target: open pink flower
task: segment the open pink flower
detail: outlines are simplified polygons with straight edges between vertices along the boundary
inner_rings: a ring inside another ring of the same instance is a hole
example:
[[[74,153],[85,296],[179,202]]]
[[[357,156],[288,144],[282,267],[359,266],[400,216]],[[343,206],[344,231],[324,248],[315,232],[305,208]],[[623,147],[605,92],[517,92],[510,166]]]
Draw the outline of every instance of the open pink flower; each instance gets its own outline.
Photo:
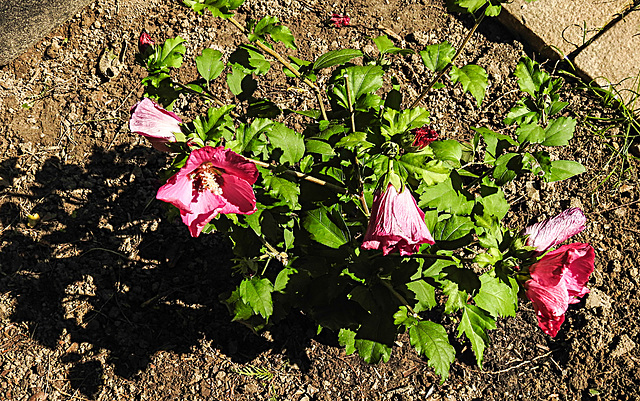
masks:
[[[572,236],[577,234],[585,228],[586,219],[581,209],[577,208],[572,208],[564,211],[558,215],[550,219],[540,222],[528,227],[524,230],[524,234],[528,234],[529,236],[526,241],[526,246],[531,246],[536,248],[536,253],[541,254],[545,252],[549,249],[565,241]]]
[[[384,255],[394,252],[399,252],[403,257],[418,252],[419,245],[425,243],[431,244],[435,243],[424,221],[424,214],[407,188],[398,193],[393,185],[389,184],[386,191],[381,194],[378,190],[374,195],[372,210],[367,230],[361,247],[368,250],[381,249]]]
[[[166,143],[176,141],[174,133],[182,132],[179,124],[183,121],[174,113],[166,110],[149,98],[145,98],[131,108],[131,116],[129,124],[130,130],[148,138],[151,142],[153,147],[161,151],[169,151]]]
[[[231,150],[220,147],[212,148],[208,146],[192,151],[184,166],[159,189],[156,198],[174,205],[179,209],[183,221],[189,228],[192,237],[198,237],[205,225],[219,214],[253,214],[256,210],[256,200],[252,185],[257,181],[258,171],[254,164]]]
[[[590,292],[586,286],[590,275],[594,270],[595,251],[590,245],[581,243],[573,243],[561,247],[548,253],[537,262],[530,267],[529,271],[531,278],[524,283],[526,295],[533,303],[540,328],[546,333],[555,337],[565,319],[564,314],[570,304],[579,302],[578,298]]]

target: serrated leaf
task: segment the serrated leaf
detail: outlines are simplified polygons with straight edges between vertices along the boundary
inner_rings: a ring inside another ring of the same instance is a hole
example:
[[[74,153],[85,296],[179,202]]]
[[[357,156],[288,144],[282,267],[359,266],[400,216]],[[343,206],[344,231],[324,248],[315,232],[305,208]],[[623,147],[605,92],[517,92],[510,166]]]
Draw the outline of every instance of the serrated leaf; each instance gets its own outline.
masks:
[[[231,92],[236,96],[240,95],[244,91],[243,84],[243,80],[248,76],[252,74],[244,69],[246,68],[239,65],[232,65],[232,72],[227,74],[227,83]]]
[[[275,281],[273,291],[276,292],[282,292],[285,290],[288,283],[291,275],[297,273],[296,269],[290,268],[283,268],[278,274]]]
[[[185,40],[180,37],[172,38],[166,40],[162,46],[162,50],[158,59],[156,62],[156,66],[164,66],[168,67],[179,68],[182,64],[183,60],[183,56],[186,51],[186,47],[182,44]]]
[[[564,180],[578,174],[584,173],[586,169],[583,165],[578,162],[572,161],[560,160],[550,162],[550,171],[544,175],[544,179],[548,182],[552,182]]]
[[[243,301],[241,297],[238,288],[231,293],[229,298],[223,301],[233,316],[232,321],[236,321],[247,320],[253,316],[253,311],[251,307]]]
[[[462,157],[462,149],[461,145],[458,141],[454,140],[440,140],[432,142],[429,146],[433,151],[435,159],[440,160],[446,163],[453,168],[457,168],[461,166],[460,161]]]
[[[467,304],[464,308],[464,310],[458,329],[458,338],[464,333],[471,343],[473,352],[474,352],[479,367],[482,367],[483,354],[487,344],[489,343],[489,337],[486,331],[496,329],[495,320],[492,318],[476,306]]]
[[[424,188],[420,196],[419,207],[429,207],[434,208],[440,211],[465,215],[470,213],[475,203],[473,200],[469,200],[463,193],[453,187],[453,183],[451,178],[447,178],[444,182],[438,183],[437,185]]]
[[[267,135],[270,142],[274,147],[281,149],[283,153],[280,158],[280,162],[294,164],[300,161],[304,155],[305,150],[304,137],[300,134],[281,123],[274,123]]]
[[[349,355],[353,354],[356,350],[355,345],[355,339],[356,333],[351,330],[342,328],[339,332],[338,337],[339,344],[345,348],[345,355]]]
[[[459,289],[458,284],[454,282],[450,281],[445,281],[444,285],[442,289],[444,293],[447,297],[447,301],[445,303],[445,314],[451,314],[459,310],[465,306],[467,301],[468,295],[465,291]]]
[[[326,208],[319,208],[307,212],[303,222],[303,226],[309,233],[311,238],[316,241],[331,248],[337,249],[348,242],[348,237],[333,221],[329,219]]]
[[[424,65],[433,72],[438,72],[444,69],[451,61],[455,53],[455,50],[451,44],[445,41],[441,43],[426,46],[425,50],[420,52]]]
[[[224,69],[225,65],[221,60],[222,54],[220,51],[208,48],[203,50],[200,56],[196,57],[196,61],[197,69],[200,75],[208,82],[216,78],[221,74]]]
[[[421,107],[417,107],[413,109],[408,109],[400,111],[389,108],[384,111],[383,116],[385,122],[381,127],[381,131],[388,139],[397,134],[401,134],[412,129],[422,127],[430,123],[429,115],[431,115],[427,109]]]
[[[495,164],[495,168],[493,174],[497,185],[503,185],[508,182],[512,180],[517,176],[517,171],[521,170],[522,164],[522,155],[515,153],[508,153],[502,155],[496,160]]]
[[[501,11],[502,8],[501,5],[489,5],[485,10],[485,15],[488,16],[494,17],[499,15]]]
[[[547,146],[566,146],[573,135],[577,123],[575,119],[566,117],[559,117],[558,119],[550,120],[548,125],[544,133],[544,141],[542,141],[542,145]]]
[[[300,204],[298,202],[298,198],[300,194],[300,188],[298,183],[289,180],[285,178],[276,176],[271,174],[262,174],[265,187],[274,198],[281,200],[294,211],[300,208]]]
[[[260,314],[263,318],[267,319],[273,314],[273,305],[271,295],[273,291],[273,284],[267,279],[261,279],[255,276],[250,279],[244,279],[241,283],[239,289],[239,293],[242,298],[255,312]]]
[[[335,155],[333,148],[328,142],[320,139],[314,138],[308,138],[305,145],[307,152],[315,153],[323,155],[328,155],[330,156]]]
[[[545,139],[545,130],[541,127],[535,123],[529,124],[523,124],[515,131],[518,136],[518,142],[522,143],[526,141],[533,143],[542,143]]]
[[[281,25],[279,25],[272,28],[269,32],[269,34],[273,40],[277,42],[281,42],[287,47],[291,49],[296,50],[297,48],[295,44],[295,39],[293,35],[288,27]]]
[[[536,97],[536,94],[540,89],[542,85],[549,77],[545,72],[541,71],[539,64],[527,57],[523,57],[516,67],[514,74],[518,79],[518,83],[520,88],[523,92],[527,93],[533,97]]]
[[[483,205],[483,210],[486,215],[494,216],[499,222],[506,214],[510,207],[509,203],[505,199],[504,193],[501,188],[492,186],[483,185],[481,188],[481,197],[476,198],[477,202]]]
[[[492,275],[486,273],[480,276],[481,286],[479,291],[474,297],[475,304],[486,311],[494,317],[500,316],[502,317],[511,316],[515,316],[517,301],[517,294],[511,287]]]
[[[338,50],[330,51],[318,57],[318,58],[313,65],[313,69],[317,70],[343,64],[353,59],[354,58],[362,56],[363,53],[359,50],[351,49],[342,49]]]
[[[429,284],[423,280],[418,280],[407,283],[407,288],[414,293],[417,303],[414,307],[414,311],[418,313],[424,311],[429,310],[436,306],[437,304],[435,296],[435,287]]]
[[[394,325],[398,326],[403,325],[408,328],[418,323],[418,320],[414,317],[409,315],[408,310],[406,306],[400,306],[398,311],[393,315],[394,319]]]
[[[453,215],[451,218],[444,220],[438,222],[432,234],[436,242],[443,241],[454,241],[468,235],[475,226],[470,217],[466,216]]]
[[[488,76],[485,70],[480,66],[468,64],[459,69],[455,66],[452,66],[450,73],[451,80],[454,84],[460,82],[464,92],[469,91],[475,98],[479,107],[482,102],[488,83]]]
[[[450,344],[446,330],[439,324],[429,321],[422,321],[409,328],[410,342],[415,348],[418,353],[427,357],[429,366],[433,367],[436,373],[441,376],[441,384],[445,381],[449,374],[449,369],[455,358],[455,349]]]
[[[384,344],[369,340],[361,339],[355,339],[355,347],[359,354],[367,364],[375,364],[381,361],[388,362],[391,354],[391,348]]]
[[[361,96],[371,94],[381,88],[383,84],[383,79],[384,72],[381,66],[369,65],[367,66],[359,66],[349,67],[345,69],[346,74],[351,86],[352,103],[355,103]]]
[[[374,145],[366,140],[367,136],[366,132],[354,132],[340,139],[335,145],[336,148],[343,148],[352,149],[356,147],[367,148],[374,146]]]
[[[416,179],[425,181],[424,182],[429,186],[445,181],[450,175],[451,169],[441,161],[437,160],[427,160],[429,159],[426,155],[418,153],[407,153],[400,158],[394,166],[400,165],[415,176]]]

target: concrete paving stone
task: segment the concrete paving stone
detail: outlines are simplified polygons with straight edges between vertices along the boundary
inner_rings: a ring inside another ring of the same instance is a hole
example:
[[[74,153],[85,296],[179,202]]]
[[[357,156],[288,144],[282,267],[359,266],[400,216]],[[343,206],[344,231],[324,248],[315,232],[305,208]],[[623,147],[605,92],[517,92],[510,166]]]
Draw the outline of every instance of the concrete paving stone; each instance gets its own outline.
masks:
[[[630,89],[640,92],[638,85],[638,79],[640,72],[640,9],[631,12],[596,39],[584,49],[577,54],[574,60],[574,64],[579,72],[593,79],[601,86],[606,86],[610,83],[616,85],[626,102],[633,97],[633,93],[622,89]]]
[[[528,4],[525,0],[515,0],[511,3],[504,4],[499,20],[510,29],[518,33],[538,52],[548,57],[559,58],[569,54],[594,36],[600,29],[608,24],[620,12],[633,4],[633,0],[538,0]]]
[[[39,40],[57,26],[65,22],[88,4],[92,0],[0,0],[0,66],[7,64],[28,49],[31,45]]]

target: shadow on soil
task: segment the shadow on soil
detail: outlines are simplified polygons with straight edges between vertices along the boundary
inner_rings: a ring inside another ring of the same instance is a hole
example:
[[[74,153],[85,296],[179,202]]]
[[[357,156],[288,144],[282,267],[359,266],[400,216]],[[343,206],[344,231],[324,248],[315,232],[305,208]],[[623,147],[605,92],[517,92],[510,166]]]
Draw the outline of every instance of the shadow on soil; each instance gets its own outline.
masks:
[[[304,368],[310,366],[304,351],[314,333],[313,327],[301,317],[278,325],[278,330],[271,333],[274,341],[268,342],[237,323],[231,323],[228,311],[219,301],[220,295],[232,289],[238,277],[230,278],[231,245],[221,236],[211,235],[191,239],[182,223],[166,222],[164,205],[154,199],[157,187],[156,172],[165,165],[164,156],[140,147],[129,150],[122,148],[106,151],[96,147],[84,167],[62,164],[56,157],[47,159],[36,174],[28,197],[35,201],[42,200],[37,209],[43,218],[37,228],[45,233],[38,239],[32,229],[7,229],[3,235],[0,287],[9,291],[18,300],[11,321],[28,323],[34,339],[52,349],[62,347],[67,352],[63,361],[70,363],[69,379],[73,387],[92,398],[99,392],[103,367],[97,357],[103,349],[108,351],[108,360],[120,376],[130,378],[146,368],[152,355],[161,349],[185,354],[203,338],[214,341],[212,345],[237,362],[247,362],[268,348],[280,353],[285,347],[288,358]],[[0,208],[0,218],[4,227],[19,220],[21,195],[12,193],[14,201]],[[3,163],[3,171],[12,171],[15,178],[23,173],[10,167],[16,160]],[[66,331],[69,341],[62,343]]]

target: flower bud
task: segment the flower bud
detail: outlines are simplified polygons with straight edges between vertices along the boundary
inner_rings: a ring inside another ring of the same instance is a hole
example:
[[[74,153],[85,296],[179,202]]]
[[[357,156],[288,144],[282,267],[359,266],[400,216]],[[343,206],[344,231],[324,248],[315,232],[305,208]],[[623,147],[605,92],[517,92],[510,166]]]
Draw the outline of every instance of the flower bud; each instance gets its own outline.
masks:
[[[331,18],[330,21],[331,22],[338,28],[350,25],[350,17],[341,14],[333,13]]]
[[[413,136],[412,146],[418,149],[422,149],[438,139],[438,133],[433,129],[429,126],[423,126],[425,127],[417,128],[410,131]]]
[[[139,39],[138,44],[138,48],[140,53],[143,54],[147,53],[155,44],[155,43],[152,39],[148,33],[143,31],[140,36]]]

